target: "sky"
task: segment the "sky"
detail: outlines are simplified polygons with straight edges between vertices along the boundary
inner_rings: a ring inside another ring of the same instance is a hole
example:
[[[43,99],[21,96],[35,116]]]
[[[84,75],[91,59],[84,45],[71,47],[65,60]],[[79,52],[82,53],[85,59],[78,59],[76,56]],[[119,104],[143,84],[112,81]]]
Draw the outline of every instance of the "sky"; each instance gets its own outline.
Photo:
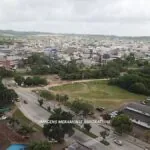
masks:
[[[37,31],[57,33],[67,33],[90,34],[116,35],[123,36],[150,36],[150,0],[0,0],[0,29],[8,29],[22,31]]]

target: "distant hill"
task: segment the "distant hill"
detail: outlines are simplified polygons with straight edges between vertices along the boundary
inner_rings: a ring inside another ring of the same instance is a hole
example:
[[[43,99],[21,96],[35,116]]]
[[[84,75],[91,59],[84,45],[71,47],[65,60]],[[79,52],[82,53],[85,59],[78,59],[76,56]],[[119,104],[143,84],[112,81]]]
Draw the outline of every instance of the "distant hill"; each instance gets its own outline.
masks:
[[[71,34],[67,33],[66,34],[64,33],[56,33],[44,32],[26,31],[22,31],[6,30],[0,30],[0,36],[24,36],[39,35],[54,35],[56,34],[61,35],[76,36],[76,35],[81,36],[97,37],[107,38],[114,39],[118,38],[121,39],[136,40],[148,40],[148,41],[150,40],[150,36],[121,36],[111,35],[107,35],[91,34],[73,34],[69,33]]]
[[[7,30],[0,30],[0,35],[4,35],[15,36],[23,36],[34,35],[38,35],[43,34],[41,35],[46,34],[50,34],[52,33],[44,32],[31,32],[21,31]]]

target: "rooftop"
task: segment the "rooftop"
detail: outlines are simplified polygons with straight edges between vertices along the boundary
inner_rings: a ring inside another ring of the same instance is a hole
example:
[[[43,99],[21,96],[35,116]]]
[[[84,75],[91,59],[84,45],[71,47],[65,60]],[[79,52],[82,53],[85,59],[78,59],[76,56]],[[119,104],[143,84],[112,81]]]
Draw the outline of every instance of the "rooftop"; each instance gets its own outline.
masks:
[[[126,109],[134,111],[138,113],[140,113],[144,115],[150,116],[150,106],[141,104],[139,103],[130,103],[130,104],[126,106]]]

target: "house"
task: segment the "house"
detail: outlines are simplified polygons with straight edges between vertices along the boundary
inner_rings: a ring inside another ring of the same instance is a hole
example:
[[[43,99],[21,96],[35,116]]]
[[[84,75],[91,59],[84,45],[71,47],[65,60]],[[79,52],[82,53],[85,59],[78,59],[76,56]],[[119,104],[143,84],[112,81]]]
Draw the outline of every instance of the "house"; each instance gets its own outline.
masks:
[[[147,128],[145,129],[150,129],[150,106],[141,104],[139,103],[131,103],[129,104],[122,110],[124,114],[128,115],[133,123],[142,127]]]

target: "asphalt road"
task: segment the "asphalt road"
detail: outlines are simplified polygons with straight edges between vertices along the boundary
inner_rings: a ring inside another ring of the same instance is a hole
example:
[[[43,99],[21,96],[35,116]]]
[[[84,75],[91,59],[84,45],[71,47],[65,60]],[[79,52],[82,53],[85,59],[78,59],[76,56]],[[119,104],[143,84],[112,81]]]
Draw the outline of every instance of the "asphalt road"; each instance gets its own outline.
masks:
[[[17,105],[20,110],[24,113],[24,115],[34,122],[41,126],[43,126],[44,125],[40,123],[40,120],[48,120],[48,119],[51,114],[44,109],[40,107],[37,100],[38,100],[38,97],[33,93],[28,90],[29,89],[16,88],[15,90],[21,99],[21,102],[18,102]],[[113,142],[114,138],[114,136],[111,136],[107,138],[107,139],[110,144],[109,146],[106,146],[99,142],[103,139],[100,137],[99,137],[96,139],[94,139],[77,130],[76,131],[75,133],[71,138],[72,141],[77,140],[88,146],[94,150],[101,150],[99,149],[108,150],[143,150],[143,148],[137,146],[127,141],[124,141],[122,138],[123,144],[123,146],[119,146],[117,145]],[[92,127],[93,132],[96,133],[96,131],[98,136],[99,134],[99,132],[103,130],[102,128],[97,126],[98,125],[93,124]],[[57,103],[51,102],[47,102],[43,105],[45,105],[45,107],[49,105],[53,108],[52,109],[56,108]],[[28,103],[29,104],[24,104],[23,102],[25,99]],[[66,109],[68,108],[62,107],[62,109]]]
[[[38,97],[35,93],[31,92],[31,90],[32,89],[16,87],[18,88],[14,88],[14,89],[20,98],[21,100],[22,101],[15,103],[25,116],[42,127],[43,125],[43,124],[39,122],[43,120],[45,121],[49,119],[50,113],[38,105]],[[99,142],[101,139],[102,141],[101,137],[99,137],[96,139],[92,139],[92,138],[77,130],[76,130],[75,134],[70,138],[73,140],[77,140],[90,147],[94,150],[134,150],[142,150],[144,149],[131,143],[123,139],[122,138],[123,144],[123,146],[119,146],[117,145],[113,142],[114,138],[114,136],[113,135],[109,137],[107,139],[110,144],[109,146],[106,146]],[[98,125],[92,125],[92,129],[90,130],[94,133],[98,133],[95,135],[99,135],[99,132],[102,131],[102,128],[97,126]],[[47,109],[47,106],[51,106],[52,110],[53,109],[57,107],[57,102],[45,102],[43,106],[45,106]],[[65,107],[66,106],[61,106],[63,110],[64,110],[71,111]],[[28,104],[24,104],[23,100],[26,100]]]
[[[21,101],[16,103],[16,104],[21,111],[22,111],[24,115],[28,118],[42,127],[43,125],[44,124],[40,123],[42,120],[46,121],[50,117],[50,113],[41,107],[39,105],[38,101],[38,97],[31,92],[25,89],[21,89],[17,88],[15,90],[16,92],[19,96]],[[28,104],[24,104],[23,100],[26,100]]]

